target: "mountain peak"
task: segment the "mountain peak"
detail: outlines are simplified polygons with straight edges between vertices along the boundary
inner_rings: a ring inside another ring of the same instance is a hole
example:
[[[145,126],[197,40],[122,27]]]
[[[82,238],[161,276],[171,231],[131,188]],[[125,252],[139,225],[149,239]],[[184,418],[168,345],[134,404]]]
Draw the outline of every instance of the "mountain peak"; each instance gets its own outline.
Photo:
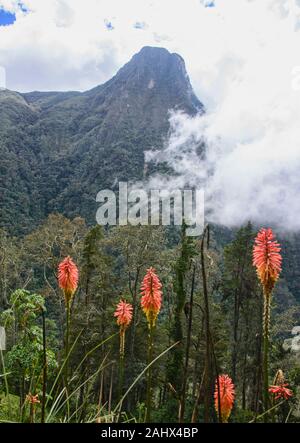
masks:
[[[170,53],[166,48],[161,47],[143,46],[140,51],[133,56],[132,60],[138,60],[143,62],[150,63],[154,61],[162,63],[167,63],[171,61],[171,59],[177,58],[183,62],[183,59],[179,55],[174,53]]]
[[[162,47],[157,47],[147,46],[143,46],[140,51],[134,55],[134,57],[145,54],[149,55],[148,56],[152,54],[153,55],[162,54],[166,55],[170,55],[170,53],[166,48]]]
[[[204,112],[204,108],[202,104],[195,95],[188,76],[183,58],[179,55],[175,53],[170,53],[166,48],[146,46],[133,56],[129,62],[122,67],[108,84],[112,84],[115,89],[116,83],[124,90],[127,96],[131,92],[140,96],[146,93],[148,98],[154,93],[163,97],[168,109],[180,109],[190,114],[194,114],[198,112]]]
[[[176,53],[170,53],[167,49],[162,47],[143,46],[140,51],[133,56],[132,60],[137,60],[141,62],[150,63],[154,62],[162,64],[165,63],[174,63],[175,67],[177,63],[177,65],[182,67],[185,72],[185,63],[183,57]]]

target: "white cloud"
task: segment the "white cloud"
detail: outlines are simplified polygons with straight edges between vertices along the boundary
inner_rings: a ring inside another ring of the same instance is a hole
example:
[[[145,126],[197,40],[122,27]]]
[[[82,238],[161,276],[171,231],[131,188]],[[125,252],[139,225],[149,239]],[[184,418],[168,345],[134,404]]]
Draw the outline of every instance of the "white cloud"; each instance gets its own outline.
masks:
[[[218,2],[212,20],[212,32],[219,40],[219,46],[209,40],[210,31],[204,41],[211,52],[207,53],[198,38],[193,47],[185,57],[191,69],[193,82],[200,98],[204,98],[208,111],[205,117],[190,118],[181,114],[171,117],[172,134],[166,149],[157,156],[158,161],[167,161],[177,173],[176,179],[167,181],[159,177],[153,178],[149,187],[166,186],[170,187],[206,184],[207,214],[211,220],[229,226],[238,225],[250,219],[260,224],[271,224],[279,229],[300,230],[300,174],[300,106],[299,69],[293,69],[300,66],[299,53],[300,35],[298,31],[299,9],[293,1],[245,2]],[[202,139],[207,143],[206,159],[197,158],[196,151]],[[192,51],[198,52],[200,62],[192,60]],[[298,79],[292,77],[293,70]]]
[[[22,13],[16,0],[0,0],[0,5],[9,10],[17,12],[17,20],[14,25],[0,28],[0,63],[8,70],[8,84],[13,89],[30,90],[33,82],[28,75],[22,75],[22,67],[27,59],[26,65],[31,67],[36,89],[50,89],[55,85],[60,89],[66,88],[71,89],[91,87],[107,79],[144,45],[165,46],[171,51],[176,51],[185,58],[189,74],[200,98],[210,105],[217,105],[235,81],[241,80],[241,65],[245,64],[244,71],[251,75],[251,70],[260,70],[263,76],[265,68],[268,76],[273,62],[284,75],[287,59],[292,59],[292,66],[300,62],[296,49],[299,43],[299,35],[293,31],[299,20],[300,9],[295,0],[288,1],[266,0],[229,0],[215,1],[216,8],[208,8],[204,6],[207,2],[196,0],[126,0],[88,0],[84,2],[77,0],[24,0],[23,4],[31,11],[27,14]],[[43,71],[43,78],[34,75],[34,71],[40,72],[42,66],[49,67],[49,76]],[[108,31],[104,22],[112,22],[114,31]],[[135,23],[143,23],[144,30],[135,28]],[[272,62],[268,68],[268,58]],[[107,53],[111,55],[108,62]]]

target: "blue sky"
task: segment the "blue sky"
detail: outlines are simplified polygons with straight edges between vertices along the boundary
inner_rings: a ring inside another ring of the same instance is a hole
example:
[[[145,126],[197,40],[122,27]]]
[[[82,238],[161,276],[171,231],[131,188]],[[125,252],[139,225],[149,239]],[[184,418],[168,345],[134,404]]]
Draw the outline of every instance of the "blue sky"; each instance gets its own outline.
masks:
[[[3,9],[0,9],[0,26],[10,25],[14,23],[16,19],[16,17],[14,13],[12,13],[8,12]]]

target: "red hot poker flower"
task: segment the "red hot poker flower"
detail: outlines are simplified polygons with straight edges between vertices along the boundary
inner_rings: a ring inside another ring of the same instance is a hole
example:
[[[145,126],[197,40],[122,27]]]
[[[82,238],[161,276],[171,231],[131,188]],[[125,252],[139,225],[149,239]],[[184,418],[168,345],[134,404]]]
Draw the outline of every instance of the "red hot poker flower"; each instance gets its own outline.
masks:
[[[220,400],[220,405],[222,422],[226,423],[227,422],[234,404],[234,400],[235,392],[234,385],[231,378],[227,375],[224,374],[219,376]],[[218,415],[219,411],[219,403],[218,384],[216,379],[214,398],[215,402],[215,409]]]
[[[124,329],[126,329],[129,325],[132,319],[132,315],[133,309],[131,304],[123,300],[121,300],[118,304],[115,312],[113,316],[117,318],[117,324]]]
[[[293,396],[293,392],[289,389],[286,387],[289,386],[287,383],[283,383],[279,385],[271,385],[269,388],[269,392],[275,395],[275,400],[280,399],[284,399],[288,400],[289,398]]]
[[[58,278],[59,286],[64,292],[67,305],[71,300],[77,288],[79,275],[78,269],[76,265],[72,260],[70,256],[68,256],[59,264],[58,269]]]
[[[162,293],[161,289],[162,285],[158,277],[155,272],[154,268],[150,267],[147,271],[142,283],[141,288],[141,295],[142,293],[141,304],[142,308],[147,318],[148,323],[150,328],[155,326],[156,319],[161,308],[162,297]]]
[[[28,403],[33,404],[31,405],[37,404],[41,403],[40,402],[38,398],[38,394],[36,395],[32,395],[30,392],[26,397],[26,401],[28,401]]]
[[[117,323],[120,327],[120,356],[122,360],[124,358],[125,348],[125,332],[127,328],[132,320],[132,316],[133,308],[131,304],[123,300],[121,300],[118,304],[115,312],[114,315],[117,319]]]
[[[262,228],[256,236],[255,243],[253,250],[253,265],[256,266],[258,276],[262,284],[266,294],[270,294],[272,291],[281,271],[282,258],[280,253],[281,249],[279,243],[275,239],[275,237],[271,228]]]

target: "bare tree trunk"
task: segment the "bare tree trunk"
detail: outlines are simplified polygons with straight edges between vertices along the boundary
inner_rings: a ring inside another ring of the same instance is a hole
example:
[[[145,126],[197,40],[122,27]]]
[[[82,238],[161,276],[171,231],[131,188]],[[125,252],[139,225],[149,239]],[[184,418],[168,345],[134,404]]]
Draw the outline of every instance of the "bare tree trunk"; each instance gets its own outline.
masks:
[[[181,396],[179,410],[179,423],[184,422],[185,404],[186,398],[186,390],[188,373],[188,369],[190,349],[191,340],[192,324],[193,302],[195,279],[196,268],[194,264],[193,270],[192,283],[191,287],[190,300],[189,312],[187,330],[186,352],[185,357],[185,361],[183,375],[183,382],[181,392]]]
[[[234,299],[234,309],[233,330],[233,338],[232,359],[232,377],[235,382],[236,382],[236,367],[237,363],[238,345],[238,335],[239,315],[239,307],[238,309],[239,301],[239,295],[237,290],[235,290]]]
[[[210,411],[212,388],[211,365],[210,333],[210,321],[209,304],[207,283],[205,263],[204,250],[204,244],[206,233],[209,237],[209,228],[207,225],[204,230],[201,242],[201,264],[203,285],[204,307],[205,329],[205,362],[204,395],[204,420],[206,423],[210,422]]]
[[[202,391],[205,375],[205,370],[204,368],[199,386],[198,393],[194,406],[192,415],[191,419],[191,423],[195,423],[198,421],[199,413],[199,407],[201,402],[201,398],[203,393]]]
[[[201,328],[198,335],[197,339],[196,348],[196,353],[195,351],[196,356],[194,364],[194,368],[193,385],[193,398],[195,398],[197,387],[198,376],[199,368],[199,353],[201,341],[203,335],[204,325],[204,317],[202,316],[201,324]]]

